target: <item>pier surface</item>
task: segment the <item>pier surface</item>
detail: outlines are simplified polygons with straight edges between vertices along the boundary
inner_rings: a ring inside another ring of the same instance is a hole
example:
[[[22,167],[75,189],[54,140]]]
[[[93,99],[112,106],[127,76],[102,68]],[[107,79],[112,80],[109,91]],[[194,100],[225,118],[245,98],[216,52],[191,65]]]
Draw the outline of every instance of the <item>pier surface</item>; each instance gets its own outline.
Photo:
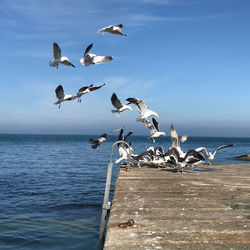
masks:
[[[230,164],[224,165],[203,166],[204,171],[197,171],[180,173],[176,173],[162,169],[145,167],[139,168],[133,167],[127,173],[124,168],[121,168],[116,182],[113,201],[108,224],[104,249],[109,250],[120,249],[118,250],[141,249],[250,249],[250,164]],[[130,219],[134,220],[134,225],[127,223]]]

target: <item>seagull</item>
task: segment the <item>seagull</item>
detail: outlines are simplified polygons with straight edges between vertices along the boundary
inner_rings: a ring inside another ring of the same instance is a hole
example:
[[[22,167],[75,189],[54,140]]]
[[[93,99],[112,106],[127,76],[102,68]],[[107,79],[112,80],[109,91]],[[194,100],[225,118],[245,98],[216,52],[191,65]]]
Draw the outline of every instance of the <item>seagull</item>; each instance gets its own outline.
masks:
[[[123,160],[127,160],[126,161],[129,159],[129,155],[133,150],[131,146],[127,146],[127,145],[123,143],[119,143],[117,144],[120,157],[120,158],[115,161],[116,164]],[[118,141],[123,141],[125,142],[128,137],[132,134],[134,133],[131,131],[124,137],[123,133],[123,129],[121,129],[118,137]]]
[[[148,121],[150,120],[144,119],[143,121],[144,125],[148,128],[150,129],[151,136],[147,139],[152,139],[152,140],[155,144],[155,138],[162,136],[166,136],[166,133],[165,132],[161,132],[159,128],[159,122],[156,121],[155,118],[152,118],[152,122]]]
[[[54,60],[51,60],[50,59],[49,64],[51,67],[55,67],[58,68],[59,63],[69,66],[75,67],[70,61],[68,57],[62,56],[61,55],[61,50],[57,43],[53,43],[53,50]]]
[[[90,139],[90,143],[92,144],[92,148],[94,149],[98,147],[99,145],[100,147],[100,144],[106,140],[107,134],[106,133],[102,133],[104,134],[100,135],[100,137],[96,139]]]
[[[107,84],[103,83],[102,85],[98,86],[93,86],[93,84],[90,85],[85,87],[80,88],[76,95],[78,99],[78,102],[81,102],[81,96],[87,93],[91,93],[91,92],[100,88],[104,86],[105,85]]]
[[[207,151],[205,147],[200,147],[195,149],[196,152],[200,152],[203,153],[203,154],[207,160],[210,166],[211,164],[211,163],[213,160],[217,151],[221,150],[221,149],[234,146],[234,144],[230,144],[226,145],[223,145],[216,148],[213,152],[214,153],[208,152]]]
[[[111,25],[103,28],[97,31],[98,34],[102,33],[102,36],[104,36],[104,32],[109,32],[107,33],[113,34],[125,36],[127,36],[127,34],[122,33],[121,28],[124,26],[121,24],[117,25]]]
[[[112,113],[117,113],[116,117],[117,116],[118,119],[120,117],[120,113],[127,109],[130,109],[128,110],[132,111],[132,109],[129,105],[123,104],[121,102],[117,97],[115,93],[113,93],[111,97],[111,101],[112,105],[117,109],[115,110],[111,110]]]
[[[183,169],[188,166],[190,166],[192,167],[204,161],[205,159],[200,153],[192,149],[187,152],[184,158],[180,157],[179,151],[174,147],[173,146],[165,155],[165,156],[169,156],[169,160],[167,162],[178,169],[178,171],[181,169],[183,173]]]
[[[81,64],[84,66],[89,66],[91,64],[96,64],[105,63],[110,61],[114,59],[113,58],[112,56],[98,56],[94,54],[89,53],[89,52],[93,46],[93,43],[89,45],[86,49],[84,53],[83,59],[82,57],[80,60]]]
[[[178,150],[180,155],[182,156],[180,157],[184,157],[185,155],[185,153],[181,150],[180,146],[180,142],[183,143],[187,140],[188,136],[187,135],[183,135],[183,136],[179,138],[177,133],[175,129],[173,123],[170,127],[170,133],[172,141],[172,145],[171,148],[173,148],[173,147],[177,149]]]
[[[62,86],[63,85],[58,85],[56,89],[55,88],[56,97],[59,99],[53,104],[59,104],[59,109],[61,105],[61,102],[73,100],[77,98],[77,96],[75,95],[64,94],[64,90]]]
[[[157,116],[155,117],[159,118],[158,114],[156,112],[149,110],[147,106],[146,105],[143,100],[136,98],[127,98],[126,101],[130,102],[126,105],[133,104],[137,107],[137,108],[141,115],[138,117],[136,121],[142,121],[146,119],[151,116]]]

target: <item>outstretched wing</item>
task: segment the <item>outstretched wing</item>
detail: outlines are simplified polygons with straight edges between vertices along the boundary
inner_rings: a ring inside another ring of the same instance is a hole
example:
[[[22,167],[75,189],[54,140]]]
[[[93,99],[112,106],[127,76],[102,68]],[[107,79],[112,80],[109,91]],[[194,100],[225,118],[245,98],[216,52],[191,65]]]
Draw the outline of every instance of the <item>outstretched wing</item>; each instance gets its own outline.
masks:
[[[131,104],[131,103],[135,105],[140,113],[143,114],[147,112],[148,110],[148,109],[143,101],[143,100],[136,98],[129,98],[125,99],[130,103],[127,104]]]
[[[107,85],[105,83],[99,86],[93,86],[93,85],[90,87],[89,88],[90,91],[93,91],[98,89],[104,86],[105,85]]]
[[[123,141],[124,139],[123,133],[123,129],[121,129],[118,137],[118,141]]]
[[[63,85],[58,85],[56,89],[55,90],[56,96],[59,100],[60,99],[64,97],[64,90],[62,86]]]
[[[181,136],[181,139],[180,137],[179,142],[183,143],[187,140],[188,136],[189,135],[184,134],[186,135]]]
[[[133,132],[131,131],[124,137],[124,141],[126,141],[126,140],[129,136],[133,134]]]
[[[233,144],[227,144],[229,145],[224,145],[220,146],[214,150],[213,155],[218,151],[224,148],[231,147],[235,145]]]
[[[170,127],[170,134],[172,141],[172,147],[176,147],[175,148],[179,147],[179,142],[178,135],[173,125],[173,123]]]
[[[159,126],[159,122],[156,121],[155,118],[152,118],[152,121],[155,128],[159,133],[160,131]]]
[[[110,61],[114,59],[113,58],[112,56],[94,56],[93,59],[93,63],[96,64],[105,63]]]
[[[61,50],[57,43],[53,43],[53,54],[55,59],[61,58]]]
[[[152,136],[156,131],[156,129],[154,125],[152,125],[154,124],[149,121],[150,120],[144,119],[143,122],[146,127],[150,129],[150,132]]]
[[[119,99],[117,97],[115,93],[113,93],[111,99],[112,104],[115,108],[119,109],[123,106]]]
[[[93,43],[91,44],[85,49],[84,56],[85,58],[85,56],[91,49],[93,47]]]

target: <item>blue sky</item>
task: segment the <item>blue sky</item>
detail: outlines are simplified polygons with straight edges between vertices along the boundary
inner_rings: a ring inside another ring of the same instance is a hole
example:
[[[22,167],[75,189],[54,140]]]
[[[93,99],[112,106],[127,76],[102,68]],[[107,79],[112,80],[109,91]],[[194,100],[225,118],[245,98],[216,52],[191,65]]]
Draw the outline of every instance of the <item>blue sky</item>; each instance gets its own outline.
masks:
[[[97,134],[124,126],[139,135],[150,133],[141,123],[136,122],[137,110],[124,112],[118,120],[111,112],[112,107],[110,97],[114,91],[123,103],[127,97],[135,97],[143,99],[148,106],[159,114],[160,129],[169,134],[169,126],[173,123],[180,134],[185,133],[195,136],[250,136],[250,34],[249,30],[250,16],[250,1],[246,0],[126,0],[120,1],[74,0],[70,1],[48,0],[0,0],[0,21],[1,37],[0,41],[1,61],[0,133],[49,133],[72,134]],[[73,94],[81,87],[91,84],[99,85],[104,82],[106,86],[90,95],[83,96],[82,103],[72,102],[63,103],[60,110],[54,103],[56,99],[54,91],[58,84],[62,84],[66,93]],[[90,52],[100,55],[112,55],[114,60],[105,64],[83,67],[79,61],[90,42],[95,44]],[[62,50],[62,54],[69,57],[76,68],[60,65],[58,69],[49,67],[49,62],[53,57],[52,50],[53,42],[57,42]],[[124,25],[123,31],[129,35],[124,37],[107,34],[103,37],[97,34],[97,30],[108,25],[121,23]]]

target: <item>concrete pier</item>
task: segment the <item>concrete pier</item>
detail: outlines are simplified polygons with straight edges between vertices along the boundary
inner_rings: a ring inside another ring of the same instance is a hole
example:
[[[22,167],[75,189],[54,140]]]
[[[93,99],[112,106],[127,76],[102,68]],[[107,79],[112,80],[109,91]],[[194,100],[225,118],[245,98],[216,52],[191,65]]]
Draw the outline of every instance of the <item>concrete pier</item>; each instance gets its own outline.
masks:
[[[198,171],[179,173],[175,173],[165,169],[145,167],[139,168],[133,167],[127,172],[122,167],[116,182],[114,196],[108,224],[104,249],[109,250],[150,249],[250,249],[250,164],[231,164],[229,165],[202,165],[203,171]],[[133,220],[134,224],[130,222],[128,223],[129,220]]]

